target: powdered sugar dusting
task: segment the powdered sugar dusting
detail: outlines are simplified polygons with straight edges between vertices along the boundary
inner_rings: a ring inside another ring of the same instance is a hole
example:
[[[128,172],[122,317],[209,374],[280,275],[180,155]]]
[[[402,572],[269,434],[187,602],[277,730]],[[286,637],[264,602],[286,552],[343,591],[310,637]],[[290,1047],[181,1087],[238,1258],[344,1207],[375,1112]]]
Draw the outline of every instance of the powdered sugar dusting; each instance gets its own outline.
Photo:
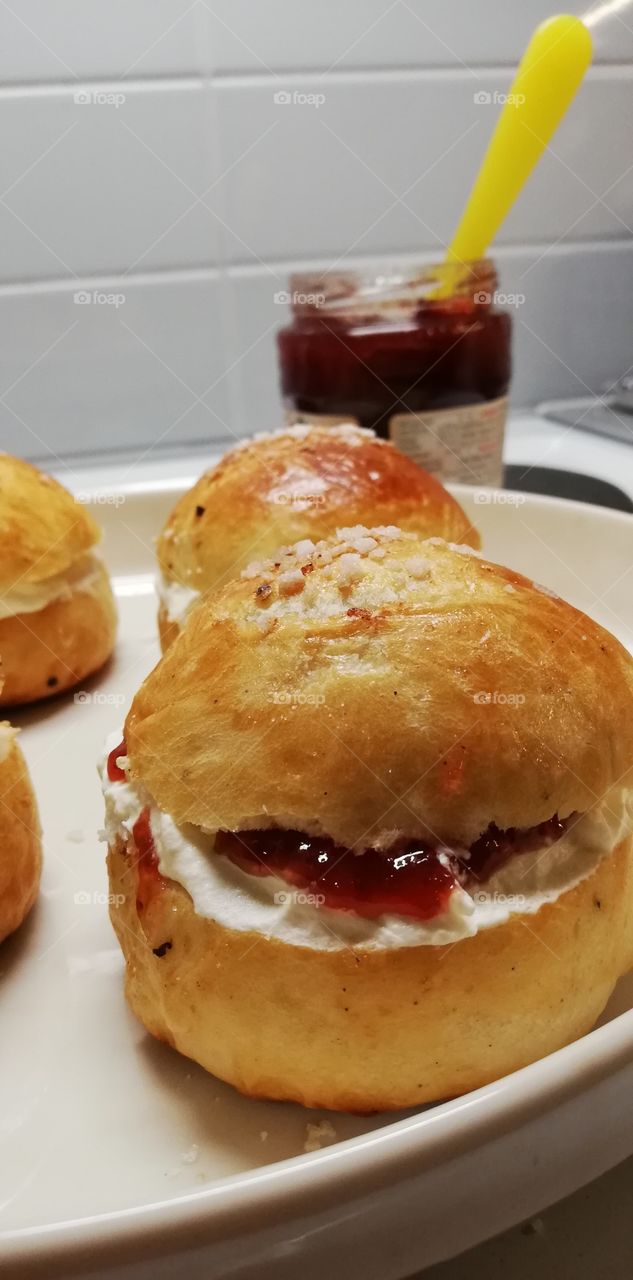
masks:
[[[381,544],[400,540],[414,542],[418,539],[415,534],[402,531],[396,526],[378,526],[371,529],[358,525],[337,530],[333,538],[313,543],[309,540],[304,540],[292,546],[281,546],[272,558],[253,562],[242,571],[241,577],[247,580],[281,570],[277,580],[280,584],[293,569],[305,570],[305,562],[308,558],[311,563],[324,567],[344,557],[354,556],[354,570],[360,557],[375,556]],[[348,559],[346,565],[349,571],[350,564]]]
[[[351,552],[345,552],[340,557],[338,563],[338,581],[342,587],[350,584],[363,576],[363,566],[360,554]]]
[[[286,596],[290,596],[295,594],[303,589],[305,579],[300,568],[290,568],[279,575],[278,584],[280,594]]]
[[[481,552],[467,544],[459,544],[448,541],[438,536],[434,536],[426,539],[429,545],[447,547],[451,550],[460,554],[467,555],[480,559],[482,558]]]
[[[419,556],[415,556],[405,562],[405,567],[412,577],[419,579],[423,579],[429,576],[431,571],[432,566],[429,560]]]
[[[416,553],[421,541],[416,534],[404,531],[393,525],[380,526],[369,529],[360,525],[340,529],[333,535],[316,543],[306,540],[295,545],[281,547],[269,559],[249,565],[241,574],[245,581],[257,580],[252,616],[265,636],[267,629],[261,622],[262,615],[269,619],[300,613],[323,619],[346,614],[351,617],[367,617],[374,611],[409,599],[419,589],[419,583],[432,576],[433,560]],[[406,553],[386,554],[399,544]]]
[[[286,437],[299,441],[304,441],[314,434],[324,432],[356,448],[366,440],[383,445],[388,443],[381,439],[371,430],[350,422],[343,422],[339,424],[324,426],[313,423],[305,422],[285,426],[270,432],[260,432],[239,441],[223,455],[226,459],[253,445]]]

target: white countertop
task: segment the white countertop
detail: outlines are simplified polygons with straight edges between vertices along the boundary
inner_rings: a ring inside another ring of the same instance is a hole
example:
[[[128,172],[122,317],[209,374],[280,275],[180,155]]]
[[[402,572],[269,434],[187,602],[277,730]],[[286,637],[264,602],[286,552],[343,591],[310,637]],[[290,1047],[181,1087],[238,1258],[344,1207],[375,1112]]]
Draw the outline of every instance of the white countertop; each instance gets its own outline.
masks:
[[[597,477],[617,485],[633,498],[633,446],[595,433],[544,420],[534,415],[518,414],[511,417],[506,440],[505,459],[506,463],[524,463],[569,470]]]

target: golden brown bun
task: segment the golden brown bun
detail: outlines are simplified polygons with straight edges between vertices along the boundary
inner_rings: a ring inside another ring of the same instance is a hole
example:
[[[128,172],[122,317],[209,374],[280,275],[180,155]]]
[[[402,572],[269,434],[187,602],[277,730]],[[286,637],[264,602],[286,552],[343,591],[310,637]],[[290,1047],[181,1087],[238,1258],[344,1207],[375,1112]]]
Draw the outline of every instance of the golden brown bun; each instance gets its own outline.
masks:
[[[493,821],[500,828],[530,828],[553,817],[589,810],[613,785],[633,780],[633,660],[617,640],[583,614],[513,572],[436,541],[374,531],[374,546],[357,533],[321,543],[314,552],[285,557],[280,567],[252,567],[248,576],[206,596],[193,611],[184,630],[136,694],[125,728],[132,773],[174,820],[227,831],[274,825],[329,835],[344,846],[390,845],[396,833],[470,845]]]
[[[35,902],[39,887],[42,860],[39,820],[36,801],[22,753],[14,739],[6,756],[0,758],[0,942],[19,927]],[[0,752],[5,734],[12,732],[9,726],[0,725]]]
[[[402,1108],[449,1097],[480,1086],[561,1047],[589,1030],[601,1013],[616,982],[631,961],[631,912],[633,900],[633,846],[626,840],[585,880],[531,917],[527,928],[521,916],[449,947],[424,946],[364,953],[357,950],[321,951],[291,945],[254,933],[233,931],[195,913],[188,893],[170,880],[141,913],[137,908],[135,858],[119,842],[109,850],[111,917],[126,960],[126,994],[134,1012],[150,1032],[250,1096],[294,1100],[309,1106],[362,1111]]]
[[[103,666],[112,652],[116,634],[117,614],[107,571],[101,561],[96,561],[96,579],[90,590],[74,590],[68,597],[57,600],[38,612],[19,614],[0,620],[0,654],[5,682],[0,697],[0,706],[33,701],[56,694],[73,687]]]
[[[16,582],[35,583],[66,571],[75,560],[99,541],[100,532],[86,507],[82,505],[58,482],[23,460],[0,453],[0,590],[6,593]]]
[[[180,632],[181,628],[178,622],[170,619],[164,606],[161,604],[158,611],[158,626],[161,651],[165,652],[178,636]]]
[[[217,587],[240,572],[253,558],[271,555],[278,547],[305,538],[321,538],[346,525],[395,523],[405,529],[479,547],[479,536],[461,507],[440,483],[392,445],[355,426],[338,427],[297,427],[255,440],[228,453],[216,468],[204,474],[193,488],[177,502],[158,541],[158,559],[163,576],[200,591]]]

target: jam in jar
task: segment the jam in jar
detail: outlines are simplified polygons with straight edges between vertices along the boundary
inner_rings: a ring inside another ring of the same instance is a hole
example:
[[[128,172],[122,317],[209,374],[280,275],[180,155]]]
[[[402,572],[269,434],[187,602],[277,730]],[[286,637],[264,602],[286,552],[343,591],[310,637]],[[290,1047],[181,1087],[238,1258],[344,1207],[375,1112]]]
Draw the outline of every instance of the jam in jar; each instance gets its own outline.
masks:
[[[464,264],[440,264],[409,271],[394,269],[367,275],[357,272],[296,274],[290,279],[291,323],[278,334],[282,392],[288,421],[332,424],[349,420],[376,431],[439,478],[475,484],[501,484],[502,452],[511,364],[511,319],[496,304],[497,276],[492,262],[485,260]]]

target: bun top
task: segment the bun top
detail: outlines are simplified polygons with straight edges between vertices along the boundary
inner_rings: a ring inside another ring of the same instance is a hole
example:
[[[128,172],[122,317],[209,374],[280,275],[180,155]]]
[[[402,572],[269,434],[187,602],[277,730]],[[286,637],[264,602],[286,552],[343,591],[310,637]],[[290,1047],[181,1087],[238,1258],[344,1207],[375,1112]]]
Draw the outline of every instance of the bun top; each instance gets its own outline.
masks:
[[[38,583],[66,571],[76,559],[100,539],[100,531],[88,511],[58,482],[23,460],[0,453],[0,589],[6,591],[16,584]]]
[[[299,425],[248,441],[229,452],[214,469],[204,474],[193,488],[177,502],[158,541],[158,557],[163,576],[199,591],[215,588],[236,575],[254,558],[272,554],[278,546],[306,538],[325,537],[344,525],[396,523],[404,529],[479,546],[479,536],[461,507],[439,482],[387,442],[350,423],[334,427]]]
[[[633,661],[616,639],[574,608],[514,572],[482,560],[469,549],[387,528],[356,528],[315,544],[306,541],[277,554],[276,560],[255,565],[217,594],[208,593],[189,617],[188,625],[136,694],[125,728],[131,773],[173,819],[209,829],[242,830],[273,825],[326,834],[347,847],[385,847],[399,834],[470,844],[490,825],[523,829],[593,807],[617,783],[633,782]]]

